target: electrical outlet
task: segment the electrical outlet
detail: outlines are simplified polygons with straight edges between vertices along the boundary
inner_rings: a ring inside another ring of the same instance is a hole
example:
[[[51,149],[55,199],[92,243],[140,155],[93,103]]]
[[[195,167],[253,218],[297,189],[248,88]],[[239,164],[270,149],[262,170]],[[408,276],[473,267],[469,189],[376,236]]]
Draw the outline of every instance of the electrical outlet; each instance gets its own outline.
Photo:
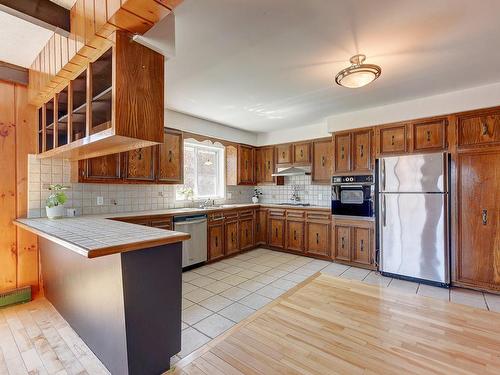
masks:
[[[97,196],[97,200],[96,204],[99,206],[104,204],[104,201],[102,196]]]

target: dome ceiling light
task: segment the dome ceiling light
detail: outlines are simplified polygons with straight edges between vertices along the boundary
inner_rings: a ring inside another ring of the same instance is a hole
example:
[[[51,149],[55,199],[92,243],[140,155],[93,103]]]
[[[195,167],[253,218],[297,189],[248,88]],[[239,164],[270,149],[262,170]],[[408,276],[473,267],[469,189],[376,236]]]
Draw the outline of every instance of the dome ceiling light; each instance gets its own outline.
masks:
[[[351,88],[360,88],[370,83],[379,77],[381,73],[381,69],[379,66],[371,64],[363,64],[366,58],[367,57],[361,53],[350,58],[351,66],[342,70],[336,75],[335,80],[336,83],[341,86]]]

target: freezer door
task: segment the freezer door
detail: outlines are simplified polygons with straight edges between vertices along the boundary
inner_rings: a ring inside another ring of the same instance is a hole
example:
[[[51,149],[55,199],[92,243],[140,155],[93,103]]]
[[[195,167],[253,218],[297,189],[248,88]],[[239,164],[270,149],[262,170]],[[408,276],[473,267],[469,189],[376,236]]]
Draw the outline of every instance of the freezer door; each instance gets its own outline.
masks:
[[[446,176],[445,169],[446,155],[442,153],[436,154],[412,155],[382,158],[380,161],[379,174],[379,192],[444,192],[446,185],[445,180]]]
[[[379,199],[380,209],[380,238],[381,260],[381,271],[401,275],[443,283],[449,283],[449,273],[446,218],[447,218],[446,202],[447,194],[381,194]]]

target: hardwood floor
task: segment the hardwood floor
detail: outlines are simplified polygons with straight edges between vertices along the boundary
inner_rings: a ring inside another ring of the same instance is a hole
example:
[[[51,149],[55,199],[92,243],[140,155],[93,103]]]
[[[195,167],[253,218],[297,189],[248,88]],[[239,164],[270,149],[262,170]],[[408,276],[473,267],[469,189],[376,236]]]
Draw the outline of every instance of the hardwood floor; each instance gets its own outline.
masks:
[[[447,301],[402,293],[356,281],[316,274],[225,333],[177,363],[173,373],[180,374],[404,374],[500,374],[500,314],[451,303]]]

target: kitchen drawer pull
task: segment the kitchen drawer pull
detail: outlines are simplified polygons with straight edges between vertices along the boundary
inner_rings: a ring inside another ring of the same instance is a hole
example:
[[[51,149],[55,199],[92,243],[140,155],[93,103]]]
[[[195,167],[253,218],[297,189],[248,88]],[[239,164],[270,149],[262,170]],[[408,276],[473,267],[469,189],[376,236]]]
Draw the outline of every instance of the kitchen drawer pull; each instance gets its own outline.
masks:
[[[278,228],[275,228],[275,236],[277,239],[278,235]]]
[[[364,241],[362,238],[360,241],[360,251],[363,252],[364,250]]]
[[[428,130],[426,133],[427,135],[427,142],[430,142],[431,140],[431,131]]]
[[[395,142],[395,137],[393,134],[391,137],[391,145],[394,146]]]
[[[169,162],[172,162],[173,157],[173,153],[172,150],[169,150],[168,155],[169,153]]]
[[[285,152],[282,152],[282,158],[285,159]]]
[[[325,164],[325,158],[323,155],[321,158],[321,164],[324,168]]]
[[[319,233],[316,233],[316,244],[319,244]]]
[[[487,124],[483,122],[482,125],[482,135],[488,135],[489,131]]]
[[[487,225],[488,219],[488,214],[487,209],[483,209],[482,212],[482,223],[483,225]]]
[[[345,246],[345,241],[344,237],[341,237],[341,246],[343,250]]]
[[[215,246],[218,247],[218,238],[216,235],[215,240]]]
[[[294,230],[294,240],[296,241],[297,240],[296,235],[296,230]]]
[[[363,157],[364,157],[364,145],[361,144],[360,147],[360,156]]]

